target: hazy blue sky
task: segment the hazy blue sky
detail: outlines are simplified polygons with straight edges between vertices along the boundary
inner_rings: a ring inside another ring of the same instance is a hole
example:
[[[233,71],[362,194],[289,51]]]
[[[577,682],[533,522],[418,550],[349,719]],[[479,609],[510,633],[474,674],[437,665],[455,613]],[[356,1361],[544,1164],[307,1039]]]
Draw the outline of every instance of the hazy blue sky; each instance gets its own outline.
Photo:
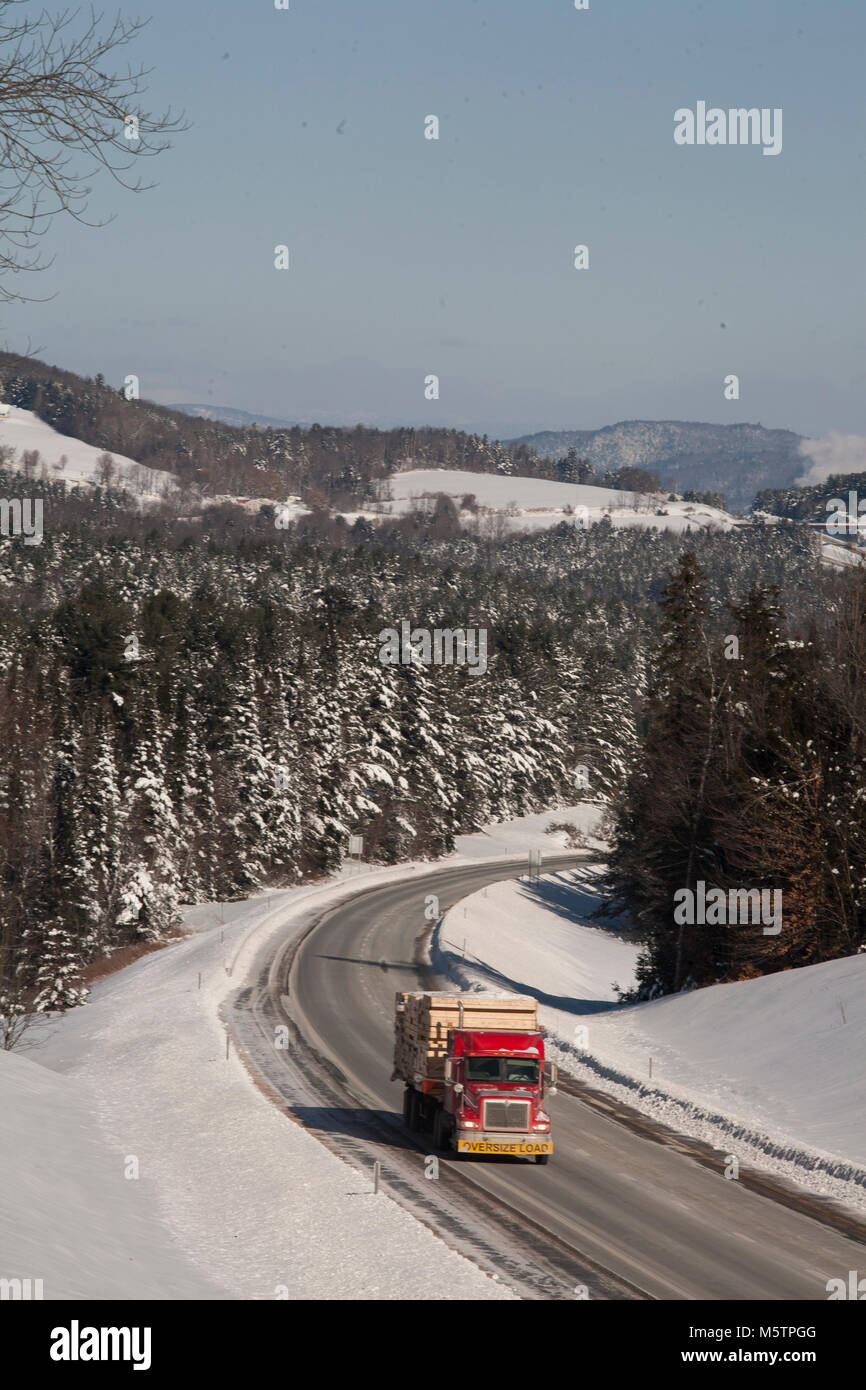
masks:
[[[207,401],[305,421],[452,424],[506,436],[542,428],[592,427],[634,417],[760,422],[813,434],[866,431],[866,319],[864,315],[864,72],[866,17],[864,0],[594,0],[580,13],[570,0],[293,0],[287,13],[268,0],[143,0],[122,13],[153,15],[135,52],[154,67],[150,104],[183,106],[194,125],[145,169],[159,187],[135,196],[100,182],[94,208],[118,213],[103,230],[58,223],[50,239],[56,262],[38,284],[51,303],[6,306],[3,339],[14,350],[30,339],[48,361],[117,382],[134,371],[145,396],[166,402]],[[708,105],[783,108],[783,149],[777,158],[752,147],[678,147],[673,140],[674,110]],[[291,270],[272,268],[276,243],[291,247]],[[722,397],[726,373],[741,377],[740,401]],[[433,113],[441,122],[439,142],[424,139],[424,118]],[[590,269],[572,268],[576,243],[589,244]],[[424,400],[424,377],[440,376],[440,400]]]

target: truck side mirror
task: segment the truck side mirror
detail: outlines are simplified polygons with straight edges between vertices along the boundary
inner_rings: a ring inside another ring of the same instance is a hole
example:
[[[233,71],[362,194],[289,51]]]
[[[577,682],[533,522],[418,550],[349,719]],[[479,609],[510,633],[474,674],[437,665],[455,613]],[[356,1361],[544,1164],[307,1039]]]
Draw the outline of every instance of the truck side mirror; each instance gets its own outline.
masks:
[[[547,1096],[555,1096],[557,1093],[557,1088],[554,1084],[548,1087],[546,1093]]]
[[[453,1085],[453,1090],[456,1095],[461,1095],[464,1089],[462,1083],[457,1083]]]

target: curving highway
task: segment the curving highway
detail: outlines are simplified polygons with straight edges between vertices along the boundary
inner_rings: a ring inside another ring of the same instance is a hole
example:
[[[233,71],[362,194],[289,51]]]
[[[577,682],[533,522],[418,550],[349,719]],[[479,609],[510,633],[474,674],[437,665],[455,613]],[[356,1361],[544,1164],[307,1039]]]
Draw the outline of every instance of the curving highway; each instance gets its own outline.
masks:
[[[467,1160],[441,1155],[438,1182],[424,1181],[424,1158],[433,1142],[406,1134],[401,1121],[402,1086],[391,1081],[394,992],[438,986],[424,962],[425,896],[436,893],[442,910],[488,883],[515,875],[515,864],[491,863],[418,871],[406,879],[369,889],[321,915],[302,939],[286,944],[235,1004],[234,1025],[241,1047],[274,1097],[335,1150],[366,1168],[379,1158],[386,1189],[453,1245],[530,1297],[589,1297],[675,1299],[826,1300],[826,1280],[865,1266],[866,1228],[839,1210],[741,1168],[741,1182],[724,1180],[724,1155],[654,1125],[612,1100],[561,1077],[559,1094],[549,1102],[556,1152],[547,1167],[516,1159]],[[294,1045],[285,1053],[264,1045],[278,1019],[292,1023]],[[581,856],[546,858],[546,867],[567,867]]]

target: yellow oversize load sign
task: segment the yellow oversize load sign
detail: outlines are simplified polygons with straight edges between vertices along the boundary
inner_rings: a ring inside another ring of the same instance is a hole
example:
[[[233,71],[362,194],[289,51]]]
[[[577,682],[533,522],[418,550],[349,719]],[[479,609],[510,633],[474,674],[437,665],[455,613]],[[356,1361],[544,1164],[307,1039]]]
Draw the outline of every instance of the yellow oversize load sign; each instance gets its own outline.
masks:
[[[532,1155],[539,1154],[551,1154],[553,1150],[553,1144],[551,1140],[535,1141],[507,1141],[497,1142],[486,1140],[478,1140],[458,1139],[458,1152],[484,1154]]]

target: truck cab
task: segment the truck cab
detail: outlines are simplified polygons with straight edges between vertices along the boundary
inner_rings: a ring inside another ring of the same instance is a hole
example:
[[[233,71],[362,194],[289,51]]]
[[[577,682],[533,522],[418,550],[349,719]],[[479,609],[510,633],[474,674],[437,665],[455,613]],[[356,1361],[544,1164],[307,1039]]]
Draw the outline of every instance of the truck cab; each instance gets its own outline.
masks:
[[[538,1163],[546,1163],[552,1150],[550,1117],[543,1107],[544,1094],[552,1092],[556,1069],[545,1062],[542,1032],[484,1031],[465,1029],[453,1029],[449,1035],[449,1054],[445,1062],[444,1095],[439,1127],[441,1138],[460,1154],[511,1154],[533,1156]]]

